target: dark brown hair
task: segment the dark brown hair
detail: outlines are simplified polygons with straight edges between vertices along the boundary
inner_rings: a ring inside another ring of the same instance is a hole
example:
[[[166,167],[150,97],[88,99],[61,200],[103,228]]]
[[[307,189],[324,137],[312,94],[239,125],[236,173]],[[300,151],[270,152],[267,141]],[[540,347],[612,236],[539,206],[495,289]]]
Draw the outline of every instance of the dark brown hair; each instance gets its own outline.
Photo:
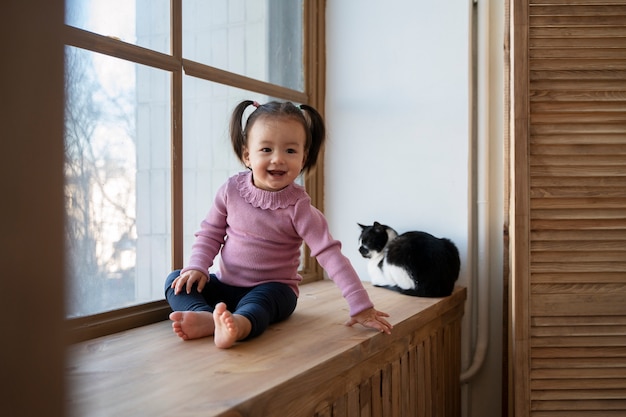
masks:
[[[301,123],[306,133],[305,151],[306,157],[302,171],[307,172],[316,165],[319,154],[324,142],[326,133],[325,125],[322,117],[313,107],[306,105],[296,106],[290,102],[283,102],[273,101],[260,105],[252,100],[245,100],[236,106],[231,117],[230,126],[230,135],[233,149],[238,158],[243,162],[243,153],[247,143],[247,135],[254,123],[259,119],[270,117],[284,117],[293,119]],[[244,123],[243,118],[245,110],[252,105],[256,107]]]

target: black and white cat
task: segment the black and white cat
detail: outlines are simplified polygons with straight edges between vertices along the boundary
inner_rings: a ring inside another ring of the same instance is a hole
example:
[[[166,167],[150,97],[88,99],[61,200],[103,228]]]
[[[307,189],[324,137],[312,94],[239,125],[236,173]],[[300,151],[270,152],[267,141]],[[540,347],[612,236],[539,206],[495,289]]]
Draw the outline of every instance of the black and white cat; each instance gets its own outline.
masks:
[[[443,297],[451,294],[460,271],[460,261],[458,249],[452,241],[446,238],[437,238],[425,232],[417,231],[406,232],[400,235],[391,227],[375,222],[370,227],[359,224],[361,228],[359,253],[365,258],[369,258],[368,271],[373,285],[390,289],[409,295],[424,297]]]

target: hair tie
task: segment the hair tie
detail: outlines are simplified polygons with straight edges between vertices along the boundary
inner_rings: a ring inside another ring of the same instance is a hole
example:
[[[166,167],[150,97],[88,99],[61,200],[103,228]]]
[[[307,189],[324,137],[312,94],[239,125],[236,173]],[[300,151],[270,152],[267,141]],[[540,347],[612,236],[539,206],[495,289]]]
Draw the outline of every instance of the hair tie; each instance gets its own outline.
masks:
[[[253,101],[252,105],[257,108],[261,105],[256,101]]]

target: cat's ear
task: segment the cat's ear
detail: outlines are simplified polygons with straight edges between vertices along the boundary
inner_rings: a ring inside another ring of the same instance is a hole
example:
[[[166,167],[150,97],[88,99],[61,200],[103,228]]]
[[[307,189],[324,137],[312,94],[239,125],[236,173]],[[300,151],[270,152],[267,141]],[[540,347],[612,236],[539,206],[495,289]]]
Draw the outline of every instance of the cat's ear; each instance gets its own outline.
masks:
[[[382,226],[381,225],[379,222],[375,221],[373,226],[376,227]]]
[[[365,226],[359,223],[356,224],[363,230],[368,226]]]

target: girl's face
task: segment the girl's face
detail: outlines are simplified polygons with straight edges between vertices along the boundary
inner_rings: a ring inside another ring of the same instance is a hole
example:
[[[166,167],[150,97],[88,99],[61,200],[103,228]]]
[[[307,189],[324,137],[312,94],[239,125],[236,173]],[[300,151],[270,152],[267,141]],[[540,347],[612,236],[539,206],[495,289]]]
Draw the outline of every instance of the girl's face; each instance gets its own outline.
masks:
[[[243,153],[243,162],[252,170],[254,185],[258,188],[269,191],[279,191],[293,182],[301,172],[306,158],[305,150],[306,134],[303,125],[295,120],[284,117],[279,118],[260,118],[255,121],[248,133],[247,143]]]

